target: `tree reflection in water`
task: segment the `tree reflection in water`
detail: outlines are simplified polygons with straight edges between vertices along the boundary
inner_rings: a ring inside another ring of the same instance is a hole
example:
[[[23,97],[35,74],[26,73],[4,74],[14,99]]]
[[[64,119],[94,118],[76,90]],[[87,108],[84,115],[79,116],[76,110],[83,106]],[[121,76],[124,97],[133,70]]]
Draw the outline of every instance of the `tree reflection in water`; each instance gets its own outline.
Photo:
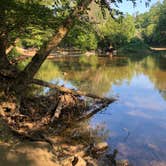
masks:
[[[125,80],[129,85],[132,78],[136,75],[143,74],[149,77],[149,78],[162,95],[165,96],[166,82],[166,59],[161,57],[157,58],[153,56],[148,56],[138,62],[138,59],[135,61],[128,58],[119,58],[111,60],[108,58],[99,58],[95,56],[87,57],[84,56],[79,58],[78,57],[67,59],[69,58],[50,60],[46,61],[43,65],[37,76],[39,78],[56,83],[64,84],[68,85],[69,84],[81,90],[96,94],[102,96],[106,95],[113,85],[121,85]]]

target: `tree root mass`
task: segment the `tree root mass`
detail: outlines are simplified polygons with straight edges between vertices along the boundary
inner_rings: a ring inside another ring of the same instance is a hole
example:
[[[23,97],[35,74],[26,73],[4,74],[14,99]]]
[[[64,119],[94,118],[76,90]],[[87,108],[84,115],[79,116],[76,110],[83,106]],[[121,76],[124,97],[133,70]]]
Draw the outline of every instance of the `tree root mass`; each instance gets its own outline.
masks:
[[[29,137],[39,131],[48,130],[48,128],[54,126],[55,128],[59,124],[63,124],[63,126],[67,125],[68,126],[74,123],[82,121],[89,118],[99,111],[103,108],[107,106],[116,99],[111,99],[99,97],[95,95],[89,94],[84,92],[76,91],[55,85],[39,80],[34,80],[33,82],[41,85],[42,86],[47,86],[47,87],[51,85],[54,93],[48,95],[32,96],[28,97],[24,96],[19,98],[14,95],[6,94],[6,90],[1,92],[0,109],[0,115],[4,121],[8,124],[12,131],[22,136]],[[81,96],[83,94],[84,98]],[[88,104],[90,99],[90,104]]]

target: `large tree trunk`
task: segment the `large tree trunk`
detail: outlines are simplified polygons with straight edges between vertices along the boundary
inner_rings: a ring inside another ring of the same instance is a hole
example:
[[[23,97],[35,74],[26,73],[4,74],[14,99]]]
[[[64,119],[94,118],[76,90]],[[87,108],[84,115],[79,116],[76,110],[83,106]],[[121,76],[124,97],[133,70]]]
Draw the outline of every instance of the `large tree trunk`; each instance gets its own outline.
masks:
[[[44,43],[42,47],[41,48],[32,59],[32,60],[26,67],[18,76],[14,84],[15,88],[18,87],[19,91],[18,92],[22,91],[29,83],[37,72],[42,64],[53,49],[54,49],[58,46],[69,30],[72,26],[75,18],[79,17],[80,12],[83,12],[88,6],[92,1],[93,0],[84,0],[79,3],[76,8],[70,15],[63,23],[58,29],[58,31],[56,31],[56,33],[48,43]]]

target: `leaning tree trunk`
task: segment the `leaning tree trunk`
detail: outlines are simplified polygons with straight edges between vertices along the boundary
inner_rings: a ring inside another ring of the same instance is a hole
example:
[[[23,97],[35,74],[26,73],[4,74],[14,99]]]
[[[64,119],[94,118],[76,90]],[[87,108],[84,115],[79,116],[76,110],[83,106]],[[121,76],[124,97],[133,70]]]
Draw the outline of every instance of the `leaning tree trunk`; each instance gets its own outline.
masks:
[[[48,43],[44,43],[40,50],[38,51],[32,59],[31,61],[26,67],[17,77],[13,85],[14,85],[15,89],[17,89],[17,92],[21,92],[24,88],[25,89],[37,72],[42,64],[50,53],[54,49],[58,46],[64,37],[65,37],[69,30],[72,26],[75,18],[78,18],[80,13],[84,11],[93,0],[84,0],[79,3],[76,8],[63,23],[58,29],[58,31],[56,31],[56,33],[51,39]]]

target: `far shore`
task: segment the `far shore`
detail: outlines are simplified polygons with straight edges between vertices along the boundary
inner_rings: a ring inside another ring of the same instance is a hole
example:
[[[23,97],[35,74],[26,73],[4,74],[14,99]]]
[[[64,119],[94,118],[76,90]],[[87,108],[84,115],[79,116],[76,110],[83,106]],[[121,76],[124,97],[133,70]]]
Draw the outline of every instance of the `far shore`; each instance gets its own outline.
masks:
[[[87,51],[83,51],[78,49],[60,49],[59,47],[59,49],[52,52],[47,58],[48,59],[54,59],[55,57],[66,56],[70,56],[72,55],[77,56],[84,55],[89,56],[97,54],[98,53],[94,51],[96,50]],[[26,59],[34,56],[38,50],[39,49],[34,48],[26,49],[18,47],[16,47],[17,52],[21,55],[19,57],[14,59],[13,61],[14,63],[18,61]],[[159,47],[155,46],[157,47],[150,47],[151,52],[152,51],[156,51],[158,52],[162,51],[166,51],[166,47]]]

